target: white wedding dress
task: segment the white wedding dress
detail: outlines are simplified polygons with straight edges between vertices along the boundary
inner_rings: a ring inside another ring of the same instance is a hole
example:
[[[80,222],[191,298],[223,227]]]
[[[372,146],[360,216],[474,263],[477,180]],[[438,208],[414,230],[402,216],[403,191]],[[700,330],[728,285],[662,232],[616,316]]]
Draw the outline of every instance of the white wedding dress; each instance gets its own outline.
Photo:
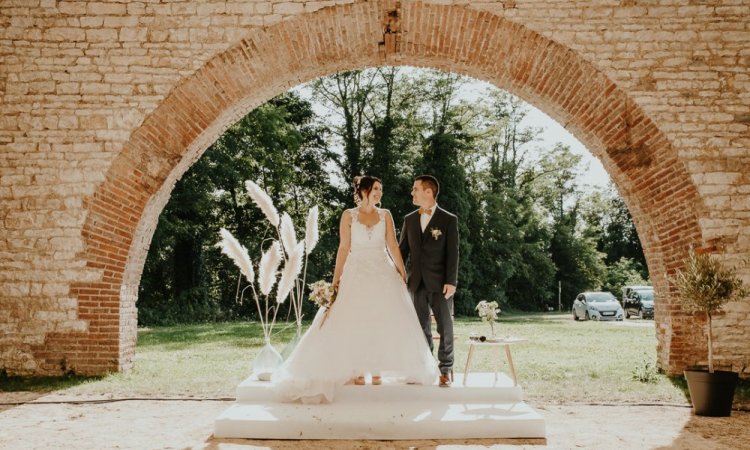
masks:
[[[343,270],[337,298],[325,323],[320,326],[325,310],[321,308],[289,358],[272,375],[273,387],[283,401],[300,401],[304,403],[327,403],[333,400],[336,389],[358,375],[379,374],[385,379],[396,377],[401,381],[428,385],[434,383],[439,375],[437,364],[430,351],[405,284],[398,273],[386,250],[386,231],[385,210],[379,210],[379,222],[370,228],[358,221],[358,209],[352,209],[351,248]]]

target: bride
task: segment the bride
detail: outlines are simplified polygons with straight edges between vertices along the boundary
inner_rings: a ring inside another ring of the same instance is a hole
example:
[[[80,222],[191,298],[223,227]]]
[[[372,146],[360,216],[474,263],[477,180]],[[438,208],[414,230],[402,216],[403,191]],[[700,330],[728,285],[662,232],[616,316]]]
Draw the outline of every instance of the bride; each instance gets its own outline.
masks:
[[[381,384],[383,377],[398,377],[410,383],[433,384],[438,375],[437,365],[427,344],[406,286],[404,265],[396,239],[394,223],[389,211],[376,207],[382,197],[382,183],[377,177],[363,176],[354,179],[355,200],[359,206],[343,212],[340,223],[340,240],[332,285],[338,288],[338,296],[330,311],[329,317],[322,323],[325,310],[321,308],[291,355],[272,375],[274,388],[284,401],[300,401],[304,403],[324,403],[332,401],[337,387],[350,383],[360,385],[365,384],[365,376],[370,374],[373,386]]]

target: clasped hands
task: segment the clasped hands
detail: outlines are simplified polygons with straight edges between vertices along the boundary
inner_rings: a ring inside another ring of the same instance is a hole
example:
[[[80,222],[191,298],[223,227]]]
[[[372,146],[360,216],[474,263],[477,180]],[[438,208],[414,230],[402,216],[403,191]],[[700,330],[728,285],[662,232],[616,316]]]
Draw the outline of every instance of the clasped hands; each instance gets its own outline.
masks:
[[[454,295],[456,290],[456,286],[449,284],[444,284],[442,292],[447,300]],[[398,273],[402,280],[406,283],[407,277],[405,270],[401,269],[397,269]]]

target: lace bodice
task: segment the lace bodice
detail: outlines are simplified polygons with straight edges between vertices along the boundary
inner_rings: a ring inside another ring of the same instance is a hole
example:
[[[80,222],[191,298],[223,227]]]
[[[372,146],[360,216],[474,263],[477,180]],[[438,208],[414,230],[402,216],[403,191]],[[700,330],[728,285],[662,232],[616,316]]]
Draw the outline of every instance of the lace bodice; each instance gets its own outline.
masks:
[[[385,249],[386,245],[385,237],[386,233],[385,220],[385,210],[381,209],[377,209],[379,218],[378,222],[374,225],[369,227],[359,221],[359,208],[354,208],[349,210],[352,216],[351,233],[351,251],[355,252],[360,250]]]

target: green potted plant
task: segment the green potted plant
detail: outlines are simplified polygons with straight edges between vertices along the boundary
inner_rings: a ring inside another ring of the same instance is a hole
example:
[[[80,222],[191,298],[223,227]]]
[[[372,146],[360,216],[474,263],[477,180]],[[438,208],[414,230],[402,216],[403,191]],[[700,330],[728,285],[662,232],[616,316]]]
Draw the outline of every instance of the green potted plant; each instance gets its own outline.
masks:
[[[708,370],[689,369],[684,371],[695,414],[706,416],[730,416],[731,408],[738,376],[737,372],[725,371],[715,371],[713,365],[712,319],[728,302],[741,299],[747,296],[748,292],[734,267],[727,267],[717,258],[707,252],[695,251],[691,249],[684,269],[678,272],[673,280],[685,311],[689,313],[704,313],[707,318],[707,328]]]

